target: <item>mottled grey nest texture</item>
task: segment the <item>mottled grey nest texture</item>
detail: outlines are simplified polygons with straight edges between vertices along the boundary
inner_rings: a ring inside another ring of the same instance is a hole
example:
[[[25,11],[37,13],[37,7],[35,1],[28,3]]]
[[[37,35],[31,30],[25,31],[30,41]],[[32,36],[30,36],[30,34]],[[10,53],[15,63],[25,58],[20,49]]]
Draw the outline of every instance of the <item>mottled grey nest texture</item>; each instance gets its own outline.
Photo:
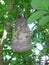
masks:
[[[25,19],[26,18],[21,17],[19,18],[17,18],[15,22],[15,28],[13,30],[13,34],[12,41],[11,48],[17,52],[24,52],[30,50],[31,46],[30,42],[31,43],[30,31]]]

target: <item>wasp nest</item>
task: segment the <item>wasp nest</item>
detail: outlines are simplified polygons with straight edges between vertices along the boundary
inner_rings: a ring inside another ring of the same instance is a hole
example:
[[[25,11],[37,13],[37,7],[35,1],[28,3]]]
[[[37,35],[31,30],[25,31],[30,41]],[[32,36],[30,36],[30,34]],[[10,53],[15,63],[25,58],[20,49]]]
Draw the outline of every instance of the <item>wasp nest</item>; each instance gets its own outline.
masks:
[[[31,43],[30,39],[31,41],[30,35],[30,31],[25,19],[26,18],[20,17],[20,18],[17,18],[16,22],[15,20],[15,28],[13,30],[13,34],[12,41],[11,48],[17,52],[24,52],[30,50],[31,46],[30,42]]]

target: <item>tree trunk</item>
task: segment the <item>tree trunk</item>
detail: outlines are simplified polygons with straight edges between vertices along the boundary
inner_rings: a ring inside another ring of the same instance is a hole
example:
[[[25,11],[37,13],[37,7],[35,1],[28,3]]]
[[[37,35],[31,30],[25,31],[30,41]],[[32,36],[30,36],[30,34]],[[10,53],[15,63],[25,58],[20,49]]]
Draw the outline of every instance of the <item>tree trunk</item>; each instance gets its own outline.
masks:
[[[4,46],[0,45],[0,65],[4,65],[2,53],[3,53],[3,47]]]

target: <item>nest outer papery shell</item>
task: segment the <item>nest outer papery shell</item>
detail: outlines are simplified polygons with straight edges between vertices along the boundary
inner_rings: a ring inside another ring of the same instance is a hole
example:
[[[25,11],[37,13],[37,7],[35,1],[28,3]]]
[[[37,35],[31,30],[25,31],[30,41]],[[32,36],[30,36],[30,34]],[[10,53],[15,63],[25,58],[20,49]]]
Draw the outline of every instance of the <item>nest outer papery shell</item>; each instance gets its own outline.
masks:
[[[25,19],[26,18],[21,17],[19,18],[17,18],[15,22],[15,28],[13,29],[13,33],[11,46],[12,49],[17,52],[24,52],[30,50],[31,46],[30,42],[31,43],[30,31]]]

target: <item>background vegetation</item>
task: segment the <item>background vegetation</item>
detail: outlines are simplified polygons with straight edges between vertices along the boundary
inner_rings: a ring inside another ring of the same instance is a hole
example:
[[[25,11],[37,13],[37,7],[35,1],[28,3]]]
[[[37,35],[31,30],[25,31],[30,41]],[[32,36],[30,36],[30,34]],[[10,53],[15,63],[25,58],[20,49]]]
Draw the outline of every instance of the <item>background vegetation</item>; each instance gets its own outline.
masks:
[[[2,62],[6,65],[36,65],[38,63],[40,65],[41,61],[43,56],[48,56],[49,58],[49,0],[41,0],[43,1],[39,0],[0,0],[0,41],[1,41],[4,29],[5,29],[9,32],[8,33],[6,40],[2,43],[4,44],[0,45],[0,53],[1,55],[1,51],[3,48],[3,53],[2,54],[3,60],[1,60],[5,62]],[[21,53],[14,53],[14,52],[11,48],[10,46],[12,37],[12,30],[14,26],[14,24],[13,24],[16,19],[18,14],[22,15],[23,16],[24,14],[27,20],[27,23],[30,24],[32,24],[33,22],[34,25],[31,30],[30,33],[31,37],[32,49],[30,51]],[[41,44],[43,48],[41,50],[37,48],[37,44]],[[48,62],[47,62],[49,59],[47,61],[45,58],[45,65],[48,65]],[[36,49],[40,52],[37,54],[35,53],[37,52]]]

